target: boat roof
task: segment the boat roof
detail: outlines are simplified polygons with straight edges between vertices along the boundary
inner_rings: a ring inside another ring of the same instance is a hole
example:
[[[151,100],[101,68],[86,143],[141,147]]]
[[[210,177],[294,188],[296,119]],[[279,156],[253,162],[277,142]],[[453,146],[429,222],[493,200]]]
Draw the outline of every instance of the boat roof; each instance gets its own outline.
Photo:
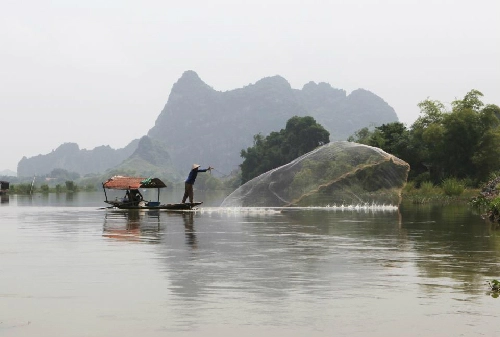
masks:
[[[150,188],[162,188],[167,187],[164,182],[157,178],[132,177],[122,176],[114,176],[103,183],[103,188],[125,190],[129,189]]]

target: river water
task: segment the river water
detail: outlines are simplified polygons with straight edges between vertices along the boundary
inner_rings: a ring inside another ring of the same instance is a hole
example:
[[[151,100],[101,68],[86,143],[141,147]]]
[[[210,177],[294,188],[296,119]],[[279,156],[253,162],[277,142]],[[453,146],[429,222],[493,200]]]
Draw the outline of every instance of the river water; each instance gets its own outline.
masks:
[[[79,193],[72,195],[8,196],[0,205],[0,336],[120,336],[444,336],[500,336],[500,299],[490,293],[486,281],[500,277],[500,233],[467,206],[404,205],[399,208],[377,207],[350,209],[226,209],[217,207],[224,196],[199,195],[207,201],[197,212],[173,213],[153,211],[128,212],[105,209],[102,193]]]

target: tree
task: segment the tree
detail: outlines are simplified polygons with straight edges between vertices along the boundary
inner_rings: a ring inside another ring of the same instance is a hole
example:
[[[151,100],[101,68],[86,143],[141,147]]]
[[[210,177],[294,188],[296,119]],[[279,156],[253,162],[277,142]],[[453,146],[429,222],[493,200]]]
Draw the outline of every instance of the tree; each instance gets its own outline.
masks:
[[[371,132],[364,128],[355,133],[355,137],[351,136],[348,140],[361,142],[365,144],[378,147],[392,154],[409,163],[411,168],[409,176],[410,181],[424,176],[434,183],[439,183],[447,178],[472,179],[475,183],[479,183],[487,178],[490,173],[500,169],[500,109],[497,105],[484,105],[480,98],[483,94],[476,90],[471,90],[460,100],[453,101],[451,111],[446,111],[444,104],[438,101],[427,99],[418,104],[421,114],[408,131],[401,123],[389,123],[376,128]]]
[[[77,191],[77,187],[73,181],[67,181],[65,182],[66,188],[66,190],[69,192],[75,192]]]
[[[443,117],[446,112],[445,107],[441,102],[434,100],[427,99],[417,104],[420,109],[421,116],[419,116],[412,126],[412,130],[425,129],[433,124],[439,123],[442,121]]]
[[[375,127],[373,131],[371,131],[366,127],[359,130],[352,136],[348,138],[348,141],[355,142],[371,146],[377,147],[407,162],[412,169],[409,173],[415,176],[427,170],[421,163],[418,143],[412,142],[412,136],[410,130],[408,130],[404,124],[399,122],[394,122]]]
[[[409,132],[403,123],[393,122],[394,123],[384,124],[375,128],[375,132],[373,137],[374,141],[370,142],[372,146],[380,145],[387,152],[393,154],[399,157],[400,156],[404,155],[408,146]]]
[[[438,178],[454,177],[459,178],[471,178],[477,183],[488,178],[489,173],[500,168],[500,149],[498,141],[499,126],[500,122],[496,116],[500,113],[500,108],[490,105],[483,108],[484,104],[479,98],[483,94],[476,90],[470,90],[463,99],[452,102],[452,111],[444,115],[441,124],[443,132],[439,152],[433,155],[435,166],[440,166],[442,175]]]
[[[492,130],[488,130],[481,138],[478,148],[471,158],[473,163],[476,168],[476,173],[480,181],[485,181],[490,174],[500,168],[500,157],[499,153],[500,145],[500,129],[496,129]]]
[[[365,127],[357,131],[352,135],[348,137],[347,141],[352,142],[368,145],[371,135],[372,137],[373,131],[370,131],[368,127]]]
[[[478,98],[483,96],[483,94],[477,90],[473,89],[467,93],[462,100],[456,100],[452,102],[452,107],[454,111],[459,111],[463,110],[468,109],[475,111],[479,111],[482,106],[484,106],[484,103]]]
[[[316,122],[314,118],[309,116],[301,117],[294,116],[287,121],[283,136],[285,138],[280,140],[287,147],[282,152],[285,162],[289,162],[294,159],[312,150],[317,147],[325,144],[329,142],[329,132],[324,129],[321,125]]]
[[[271,132],[266,138],[261,134],[254,135],[254,146],[241,151],[241,157],[245,159],[240,166],[242,173],[242,184],[254,178],[263,173],[288,163],[304,154],[313,150],[317,147],[325,144],[329,142],[329,132],[316,122],[314,118],[309,116],[303,117],[294,116],[287,121],[286,127],[278,132]]]

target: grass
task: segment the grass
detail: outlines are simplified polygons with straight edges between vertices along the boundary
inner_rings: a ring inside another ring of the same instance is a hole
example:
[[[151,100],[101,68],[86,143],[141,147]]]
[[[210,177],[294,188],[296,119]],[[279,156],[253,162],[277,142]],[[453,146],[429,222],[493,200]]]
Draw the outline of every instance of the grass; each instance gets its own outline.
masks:
[[[458,180],[454,178],[448,178],[443,181],[441,185],[444,193],[449,196],[460,196],[465,190],[465,184]]]
[[[466,203],[470,201],[470,199],[478,195],[480,189],[472,189],[466,188],[464,182],[451,178],[443,181],[441,185],[437,186],[428,181],[421,183],[420,187],[417,188],[413,182],[408,182],[404,188],[403,187],[402,196],[403,200],[415,204],[440,203],[446,204],[451,203]]]

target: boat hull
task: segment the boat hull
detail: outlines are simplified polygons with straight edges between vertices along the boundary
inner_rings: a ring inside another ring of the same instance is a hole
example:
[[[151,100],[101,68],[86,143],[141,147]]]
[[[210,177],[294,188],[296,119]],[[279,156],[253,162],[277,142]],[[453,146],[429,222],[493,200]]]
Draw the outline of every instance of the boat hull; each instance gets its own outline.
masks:
[[[203,202],[185,203],[170,204],[150,205],[147,204],[143,205],[131,205],[108,201],[112,208],[125,209],[142,210],[140,209],[149,210],[169,210],[173,211],[192,210],[197,208]]]

